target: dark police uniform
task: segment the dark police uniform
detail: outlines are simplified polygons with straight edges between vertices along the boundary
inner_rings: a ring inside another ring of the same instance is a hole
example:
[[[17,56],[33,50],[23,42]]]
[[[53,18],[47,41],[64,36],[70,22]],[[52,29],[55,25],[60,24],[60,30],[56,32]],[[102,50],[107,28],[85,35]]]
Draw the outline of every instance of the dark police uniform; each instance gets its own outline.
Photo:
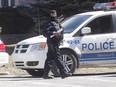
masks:
[[[57,20],[53,20],[52,17],[49,21],[44,24],[42,30],[43,28],[42,33],[43,31],[43,37],[44,35],[47,39],[48,50],[47,54],[47,58],[45,62],[44,69],[44,75],[42,76],[47,77],[52,65],[53,61],[57,64],[56,65],[58,68],[60,72],[62,78],[68,77],[70,74],[71,76],[71,74],[67,72],[65,68],[61,59],[61,56],[59,47],[61,40],[62,42],[63,36],[63,32],[60,32],[62,33],[58,36],[57,37],[55,36],[51,38],[50,36],[53,35],[54,30],[55,31],[59,31],[57,30],[61,29],[61,27],[59,23],[58,24]]]

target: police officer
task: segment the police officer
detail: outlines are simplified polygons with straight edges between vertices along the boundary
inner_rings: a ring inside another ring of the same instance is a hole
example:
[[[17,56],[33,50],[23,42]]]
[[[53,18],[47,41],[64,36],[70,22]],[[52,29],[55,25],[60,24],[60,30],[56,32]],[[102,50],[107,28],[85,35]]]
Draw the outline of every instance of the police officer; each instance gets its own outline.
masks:
[[[50,13],[50,18],[47,22],[43,24],[43,30],[42,28],[43,37],[44,35],[47,39],[48,50],[47,54],[47,58],[45,62],[44,68],[44,72],[43,77],[45,79],[51,79],[54,77],[49,76],[49,72],[51,68],[53,61],[54,61],[57,67],[58,68],[62,79],[67,77],[71,75],[71,73],[68,73],[64,66],[62,61],[61,60],[61,56],[59,47],[60,43],[63,38],[63,32],[61,31],[62,32],[57,32],[58,30],[62,28],[60,24],[58,23],[57,18],[57,12],[55,10],[51,10]]]

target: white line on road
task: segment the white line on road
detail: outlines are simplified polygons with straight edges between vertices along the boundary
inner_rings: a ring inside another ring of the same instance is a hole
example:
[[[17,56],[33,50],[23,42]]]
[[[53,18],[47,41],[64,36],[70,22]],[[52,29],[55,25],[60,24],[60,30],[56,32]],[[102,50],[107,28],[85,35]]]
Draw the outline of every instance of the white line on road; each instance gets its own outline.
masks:
[[[69,84],[61,83],[57,83],[51,82],[53,83],[49,82],[33,82],[30,84],[38,85],[38,86],[51,87],[92,87],[90,86],[83,86],[79,85],[75,84],[77,85]]]
[[[82,79],[83,79],[87,78],[85,79],[94,80],[106,82],[109,82],[116,83],[116,81],[114,80],[110,80],[112,79],[108,80],[98,78],[94,78],[86,77],[78,77]]]

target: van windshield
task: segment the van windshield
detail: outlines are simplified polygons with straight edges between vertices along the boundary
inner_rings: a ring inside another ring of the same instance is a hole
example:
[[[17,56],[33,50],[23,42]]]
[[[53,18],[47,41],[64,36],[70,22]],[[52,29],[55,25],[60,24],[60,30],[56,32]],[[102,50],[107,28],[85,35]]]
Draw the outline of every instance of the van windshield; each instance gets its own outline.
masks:
[[[73,31],[80,25],[85,21],[93,15],[75,15],[77,16],[73,16],[68,19],[62,23],[62,25],[64,28],[64,33],[71,33]]]

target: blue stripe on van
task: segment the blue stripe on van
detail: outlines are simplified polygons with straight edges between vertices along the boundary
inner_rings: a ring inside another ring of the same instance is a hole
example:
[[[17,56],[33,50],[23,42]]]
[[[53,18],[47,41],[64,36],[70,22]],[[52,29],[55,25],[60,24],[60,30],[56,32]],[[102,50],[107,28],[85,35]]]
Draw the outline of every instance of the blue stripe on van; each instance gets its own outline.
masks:
[[[101,53],[89,53],[80,55],[80,59],[79,60],[80,62],[89,61],[97,61],[110,60],[116,60],[116,52],[103,52]]]

